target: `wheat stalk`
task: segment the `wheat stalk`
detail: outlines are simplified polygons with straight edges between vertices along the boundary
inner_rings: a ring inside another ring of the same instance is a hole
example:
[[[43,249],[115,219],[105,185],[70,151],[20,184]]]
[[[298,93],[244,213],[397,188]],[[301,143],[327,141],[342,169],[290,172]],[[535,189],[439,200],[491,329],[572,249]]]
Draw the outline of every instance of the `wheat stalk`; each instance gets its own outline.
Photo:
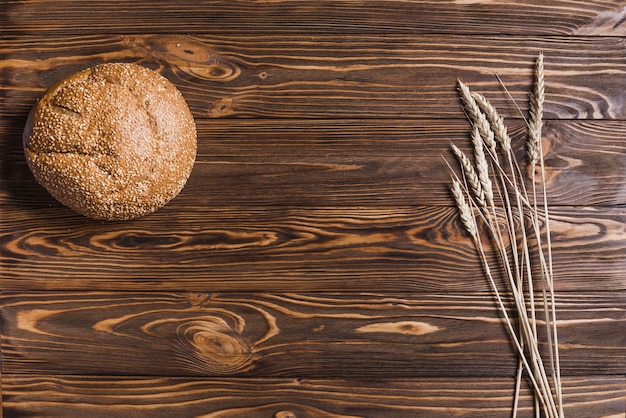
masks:
[[[451,191],[457,205],[462,224],[472,239],[497,302],[513,344],[519,356],[520,364],[514,399],[513,416],[515,416],[522,371],[526,372],[534,390],[538,415],[541,410],[546,417],[559,418],[564,417],[559,361],[550,233],[541,132],[545,96],[543,54],[536,61],[534,87],[530,96],[530,115],[527,123],[528,129],[527,153],[532,175],[532,197],[528,195],[521,170],[511,148],[511,141],[503,118],[483,95],[472,92],[466,84],[458,80],[458,90],[463,108],[472,126],[470,138],[473,146],[474,163],[455,144],[451,146],[461,168],[461,175],[453,174]],[[549,349],[549,362],[545,362],[540,352],[536,324],[536,308],[534,299],[535,267],[529,243],[532,239],[527,235],[531,233],[537,244]],[[517,331],[495,281],[486,251],[487,242],[481,236],[481,228],[486,232],[499,258],[505,280],[511,293],[515,315],[519,322]],[[535,168],[538,164],[540,169],[543,204],[540,211],[537,201],[537,192],[535,184]],[[528,304],[526,300],[525,289],[528,289]]]
[[[561,413],[562,415],[562,399],[557,330],[556,325],[556,308],[553,281],[552,258],[551,238],[547,199],[547,194],[545,178],[545,167],[543,155],[542,134],[543,105],[545,97],[543,53],[540,53],[536,62],[534,74],[535,78],[534,90],[530,100],[530,113],[528,147],[535,150],[532,157],[529,152],[532,177],[534,212],[536,216],[535,224],[539,226],[539,213],[537,206],[535,171],[535,166],[538,162],[540,167],[544,217],[546,230],[547,264],[542,252],[543,271],[550,295],[549,300],[544,291],[544,303],[546,315],[547,336],[550,348],[550,363],[555,382],[556,395]],[[541,249],[541,234],[539,234],[538,244]]]

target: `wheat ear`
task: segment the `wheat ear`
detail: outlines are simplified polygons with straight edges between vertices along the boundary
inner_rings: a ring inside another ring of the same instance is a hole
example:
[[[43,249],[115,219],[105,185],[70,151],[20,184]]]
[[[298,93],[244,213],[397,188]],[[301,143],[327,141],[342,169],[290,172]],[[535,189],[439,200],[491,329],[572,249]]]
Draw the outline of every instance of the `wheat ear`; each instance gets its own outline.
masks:
[[[451,148],[458,160],[471,191],[479,206],[482,210],[486,209],[487,205],[485,193],[477,173],[472,163],[465,153],[459,149],[455,144],[451,144]]]
[[[528,130],[529,136],[527,146],[527,153],[531,166],[536,165],[539,159],[539,149],[541,145],[542,131],[543,105],[545,95],[543,61],[543,54],[540,54],[536,62],[535,71],[535,83],[533,92],[530,97],[530,113]]]
[[[465,110],[472,125],[476,126],[485,144],[492,154],[496,156],[496,142],[494,133],[486,116],[480,108],[467,85],[460,80],[458,80],[458,88],[462,103]]]
[[[495,136],[496,141],[500,144],[505,153],[511,153],[511,139],[504,121],[503,117],[499,114],[495,108],[482,94],[473,92],[471,94],[474,99],[486,117],[491,126],[491,128]]]
[[[478,233],[477,226],[471,206],[468,204],[460,182],[457,178],[452,178],[452,184],[451,191],[456,203],[461,220],[466,230],[473,239],[476,240]]]
[[[483,138],[479,131],[478,127],[474,124],[471,138],[474,149],[475,166],[477,175],[484,192],[485,200],[488,206],[493,206],[494,200],[493,202],[494,197],[492,184],[489,172],[489,166],[485,155],[483,143]]]

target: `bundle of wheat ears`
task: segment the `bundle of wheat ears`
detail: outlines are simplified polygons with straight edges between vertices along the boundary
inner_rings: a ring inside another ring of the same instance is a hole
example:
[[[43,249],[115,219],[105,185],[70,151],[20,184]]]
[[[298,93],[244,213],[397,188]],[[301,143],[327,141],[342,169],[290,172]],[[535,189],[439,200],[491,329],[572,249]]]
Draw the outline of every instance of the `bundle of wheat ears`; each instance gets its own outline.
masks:
[[[542,143],[542,122],[544,95],[544,79],[543,54],[536,60],[534,87],[530,94],[530,115],[525,119],[528,130],[526,147],[529,167],[526,172],[531,173],[530,186],[526,187],[525,177],[512,150],[511,141],[503,118],[483,95],[470,91],[469,87],[459,80],[458,85],[462,106],[472,126],[471,139],[474,154],[470,157],[452,143],[452,150],[459,162],[460,173],[452,169],[452,192],[463,225],[473,242],[519,360],[512,416],[517,414],[521,381],[529,381],[534,392],[536,416],[563,418],[563,412],[552,266],[552,256]],[[537,327],[538,322],[545,322],[548,353],[540,352]],[[538,309],[535,299],[536,285],[541,301]],[[543,318],[537,318],[537,312],[543,312]],[[537,180],[536,171],[540,173]]]

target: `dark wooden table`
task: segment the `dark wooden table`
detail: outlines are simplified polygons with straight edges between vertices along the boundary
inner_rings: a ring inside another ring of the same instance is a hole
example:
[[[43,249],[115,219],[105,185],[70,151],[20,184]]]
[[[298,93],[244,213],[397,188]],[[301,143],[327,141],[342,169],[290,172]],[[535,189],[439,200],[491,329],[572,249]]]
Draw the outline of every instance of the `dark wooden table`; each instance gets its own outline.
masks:
[[[623,0],[589,1],[296,1],[0,1],[0,266],[2,358],[2,411],[4,417],[509,417],[517,363],[491,292],[472,247],[461,226],[448,191],[449,174],[441,155],[449,157],[450,140],[468,149],[468,126],[455,91],[457,77],[487,96],[505,117],[520,156],[526,126],[497,81],[496,72],[525,113],[534,60],[541,50],[545,55],[546,81],[545,126],[548,195],[553,217],[554,258],[566,417],[623,417],[626,410],[626,14]],[[110,61],[135,62],[156,70],[179,86],[196,119],[199,133],[198,161],[185,190],[156,214],[128,222],[97,222],[78,216],[55,201],[34,181],[22,155],[21,133],[27,113],[39,95],[54,82],[80,69]],[[530,391],[523,388],[520,416],[532,416]]]

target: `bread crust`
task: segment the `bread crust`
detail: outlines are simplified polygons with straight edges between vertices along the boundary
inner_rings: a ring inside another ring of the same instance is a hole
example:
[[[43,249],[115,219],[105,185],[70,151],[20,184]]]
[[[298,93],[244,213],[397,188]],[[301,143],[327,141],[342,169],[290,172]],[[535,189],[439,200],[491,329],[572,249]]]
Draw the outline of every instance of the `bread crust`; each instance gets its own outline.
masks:
[[[31,110],[23,134],[24,151],[29,166],[36,180],[64,205],[90,218],[106,220],[128,220],[154,212],[179,194],[191,173],[196,157],[196,128],[193,117],[182,95],[173,84],[157,73],[140,65],[124,63],[108,63],[81,71],[61,81],[49,89]]]

